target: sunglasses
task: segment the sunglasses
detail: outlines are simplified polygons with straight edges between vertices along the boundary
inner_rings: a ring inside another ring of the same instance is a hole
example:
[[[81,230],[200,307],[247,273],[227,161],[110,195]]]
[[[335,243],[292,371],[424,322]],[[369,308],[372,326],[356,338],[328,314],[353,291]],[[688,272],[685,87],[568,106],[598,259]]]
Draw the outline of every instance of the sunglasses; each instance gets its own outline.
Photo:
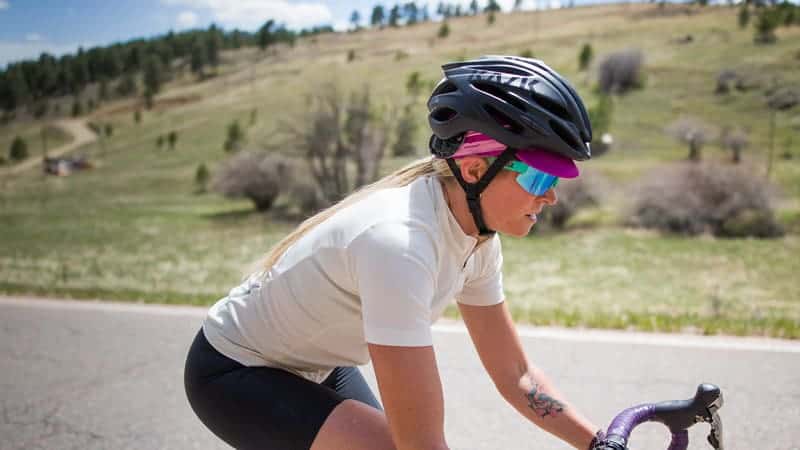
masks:
[[[517,160],[513,160],[503,168],[509,170],[519,173],[516,180],[521,187],[527,192],[533,195],[538,196],[544,195],[549,189],[554,188],[558,183],[559,177],[546,173]]]

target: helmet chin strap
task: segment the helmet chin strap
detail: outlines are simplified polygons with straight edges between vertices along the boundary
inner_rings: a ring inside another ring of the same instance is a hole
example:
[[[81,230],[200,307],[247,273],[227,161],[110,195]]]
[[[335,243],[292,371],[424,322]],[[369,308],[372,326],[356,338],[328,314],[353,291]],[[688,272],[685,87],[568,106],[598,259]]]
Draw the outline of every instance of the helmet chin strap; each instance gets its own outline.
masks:
[[[490,166],[485,174],[476,183],[467,183],[461,175],[459,167],[452,158],[446,159],[448,166],[466,194],[467,202],[475,224],[481,235],[492,235],[496,232],[487,228],[482,216],[482,211],[480,203],[480,197],[482,193],[491,181],[504,166],[516,156],[516,149],[509,147],[500,154]]]

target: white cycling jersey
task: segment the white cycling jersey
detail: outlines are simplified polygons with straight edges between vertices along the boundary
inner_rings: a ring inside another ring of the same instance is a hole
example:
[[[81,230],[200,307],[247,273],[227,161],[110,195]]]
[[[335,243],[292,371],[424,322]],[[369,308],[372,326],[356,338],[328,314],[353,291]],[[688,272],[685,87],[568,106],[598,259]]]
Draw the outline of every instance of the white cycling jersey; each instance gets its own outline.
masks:
[[[419,178],[405,187],[380,190],[338,212],[314,228],[291,246],[270,271],[254,274],[211,307],[203,325],[206,338],[221,353],[247,366],[265,366],[282,368],[316,382],[324,380],[334,367],[366,364],[369,360],[367,343],[401,346],[432,346],[431,326],[452,300],[471,305],[493,305],[503,301],[501,245],[497,235],[476,247],[477,239],[464,233],[446,203],[440,181],[431,176]]]

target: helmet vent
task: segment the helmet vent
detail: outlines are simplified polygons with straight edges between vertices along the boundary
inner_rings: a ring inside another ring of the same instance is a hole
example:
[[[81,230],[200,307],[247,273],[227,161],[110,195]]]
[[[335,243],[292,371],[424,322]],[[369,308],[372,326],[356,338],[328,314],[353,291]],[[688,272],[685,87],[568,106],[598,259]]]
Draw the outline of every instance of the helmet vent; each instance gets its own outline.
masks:
[[[473,82],[472,85],[477,89],[507,102],[523,112],[526,111],[524,102],[519,98],[494,85],[482,82]]]
[[[458,90],[457,86],[453,83],[448,80],[442,83],[432,94],[432,96],[450,93]]]
[[[576,139],[574,135],[565,127],[560,123],[556,121],[552,120],[549,123],[554,132],[565,142],[572,148],[574,149],[578,148],[579,149],[583,147]]]
[[[522,76],[530,76],[529,72],[506,65],[500,66],[479,66],[478,69],[482,71],[487,71],[505,74],[508,74]]]
[[[494,107],[488,104],[484,104],[483,109],[500,125],[505,128],[512,133],[516,134],[520,134],[525,130],[520,124],[503,113]]]
[[[549,97],[538,93],[534,91],[532,95],[533,100],[537,102],[540,106],[552,114],[564,120],[571,121],[570,115],[564,107],[560,104]]]
[[[441,122],[447,121],[451,119],[457,115],[457,111],[451,108],[447,107],[442,107],[437,109],[431,113],[431,117],[435,120]]]

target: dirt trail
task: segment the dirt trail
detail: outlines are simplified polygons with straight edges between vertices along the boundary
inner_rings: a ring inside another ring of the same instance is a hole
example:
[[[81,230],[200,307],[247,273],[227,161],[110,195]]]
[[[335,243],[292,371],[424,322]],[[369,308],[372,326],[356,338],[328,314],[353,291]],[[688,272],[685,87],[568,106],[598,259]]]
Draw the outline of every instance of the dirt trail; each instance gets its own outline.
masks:
[[[95,133],[88,127],[84,120],[78,119],[63,119],[56,121],[53,125],[60,128],[73,137],[73,141],[54,149],[48,151],[48,156],[52,158],[62,155],[88,143],[96,141],[97,137]],[[40,158],[36,157],[32,157],[27,160],[10,168],[0,169],[0,175],[7,175],[20,173],[33,167],[41,167],[42,162]]]

